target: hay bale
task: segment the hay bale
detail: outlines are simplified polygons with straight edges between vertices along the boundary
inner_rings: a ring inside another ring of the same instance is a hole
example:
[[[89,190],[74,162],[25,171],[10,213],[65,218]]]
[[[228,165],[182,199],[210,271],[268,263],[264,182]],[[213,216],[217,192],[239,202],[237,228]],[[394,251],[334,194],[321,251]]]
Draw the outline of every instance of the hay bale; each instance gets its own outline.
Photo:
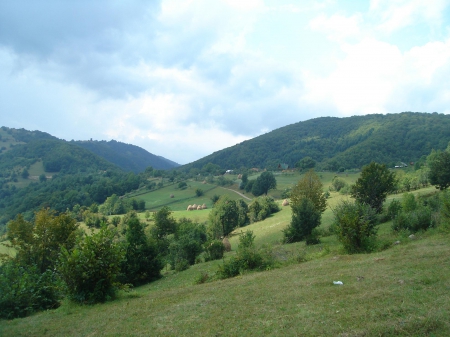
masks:
[[[239,174],[237,178],[240,179],[242,179],[242,174]]]
[[[202,183],[202,184],[206,184],[207,183],[205,179]]]
[[[197,210],[202,210],[203,209],[201,205],[198,205]]]
[[[188,205],[187,210],[187,211],[191,211],[192,210],[192,206],[190,205]]]
[[[289,205],[289,201],[286,199],[284,199],[282,203],[282,206],[288,206]]]
[[[192,204],[192,209],[195,210],[196,210],[198,206],[199,205],[195,204],[193,206]]]
[[[174,198],[174,195],[172,194],[170,194],[170,198]]]
[[[226,237],[222,240],[223,246],[224,244],[225,250],[226,252],[230,252],[231,250],[231,245],[228,239]]]
[[[207,209],[207,208],[206,204],[203,204],[202,207],[202,209]]]

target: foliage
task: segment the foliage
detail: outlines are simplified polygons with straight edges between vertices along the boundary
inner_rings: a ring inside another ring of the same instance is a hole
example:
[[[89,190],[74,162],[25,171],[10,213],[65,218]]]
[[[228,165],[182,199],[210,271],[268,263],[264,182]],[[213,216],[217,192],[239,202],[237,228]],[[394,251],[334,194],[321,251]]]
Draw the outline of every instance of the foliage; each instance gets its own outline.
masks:
[[[157,246],[156,243],[149,239],[144,232],[144,227],[138,218],[136,213],[132,212],[128,218],[127,222],[125,238],[127,243],[125,256],[125,260],[122,261],[121,270],[122,275],[121,280],[122,283],[132,283],[134,286],[146,283],[158,278],[163,265],[157,250]]]
[[[176,229],[176,221],[171,215],[172,213],[169,207],[165,206],[158,211],[153,213],[154,226],[152,229],[152,235],[158,240],[165,239],[169,235],[175,233]]]
[[[296,209],[298,209],[302,199],[306,198],[312,201],[316,210],[320,213],[324,212],[326,208],[326,198],[322,190],[323,186],[319,178],[313,170],[309,170],[304,176],[293,188],[291,194],[291,206]]]
[[[363,167],[360,177],[352,187],[351,194],[359,203],[366,204],[375,209],[377,213],[381,213],[383,203],[386,199],[388,193],[392,192],[396,183],[395,173],[389,171],[386,165],[373,162],[368,165]]]
[[[238,227],[243,227],[249,224],[250,222],[249,216],[248,214],[249,208],[247,204],[244,200],[240,199],[235,201],[237,206],[238,212]]]
[[[400,213],[402,209],[402,205],[401,202],[395,199],[391,201],[387,209],[387,220],[390,220],[395,219],[396,216]]]
[[[339,241],[343,244],[345,251],[351,254],[355,253],[368,252],[374,249],[374,243],[376,236],[376,228],[377,222],[376,211],[367,204],[363,204],[356,202],[342,201],[333,211],[335,217],[334,222],[334,227],[338,237]]]
[[[332,181],[332,185],[335,191],[339,192],[340,190],[346,186],[347,186],[347,183],[342,179],[336,176],[335,176]]]
[[[239,226],[239,216],[238,207],[235,201],[230,199],[228,196],[224,195],[219,198],[219,199],[214,206],[209,215],[209,231],[210,237],[218,239],[222,237],[226,236]]]
[[[373,161],[381,163],[391,163],[402,161],[407,163],[419,160],[421,156],[426,155],[433,149],[445,149],[450,139],[450,116],[444,114],[404,112],[392,114],[372,114],[364,116],[355,116],[344,118],[329,117],[317,118],[289,125],[272,131],[260,136],[214,153],[182,167],[182,169],[188,171],[192,168],[200,168],[209,162],[228,168],[253,167],[264,167],[270,169],[276,169],[279,163],[286,163],[290,167],[294,167],[299,158],[310,157],[317,161],[317,166],[322,166],[331,171],[359,168]]]
[[[35,265],[22,265],[16,260],[10,260],[0,266],[0,318],[9,319],[26,316],[37,311],[51,309],[58,307],[61,297],[58,288],[58,280],[53,270],[46,270],[42,274]]]
[[[222,259],[224,255],[225,250],[225,246],[221,240],[213,240],[205,244],[206,259],[205,257],[206,262],[207,261]]]
[[[307,240],[312,243],[316,243],[317,240],[314,240],[312,236],[313,229],[314,229],[320,225],[321,218],[321,214],[316,208],[314,204],[309,198],[303,198],[300,200],[300,204],[292,204],[292,218],[290,223],[283,231],[284,239],[282,240],[286,243],[298,242],[303,240]]]
[[[195,193],[198,198],[199,197],[203,196],[204,192],[202,189],[198,188],[195,190]]]
[[[191,265],[195,264],[196,258],[199,254],[203,252],[203,246],[207,239],[206,230],[205,226],[194,222],[189,219],[183,218],[179,220],[176,232],[173,239],[171,241],[169,247],[169,256],[168,258],[171,265],[176,271],[181,271],[187,269]]]
[[[316,163],[311,157],[307,156],[303,158],[295,164],[295,167],[299,168],[300,171],[304,171],[312,169],[316,166]]]
[[[218,277],[223,279],[236,276],[248,270],[264,270],[271,267],[274,263],[270,254],[265,254],[265,252],[257,250],[254,245],[254,236],[252,231],[248,231],[240,235],[238,249],[235,255],[231,257],[220,266],[217,272]]]
[[[253,199],[253,200],[248,207],[248,211],[249,217],[250,222],[255,222],[264,220],[272,214],[278,212],[280,209],[278,205],[272,197],[267,196],[264,196]]]
[[[116,232],[109,229],[103,225],[98,232],[78,239],[73,250],[70,251],[63,247],[62,249],[58,266],[58,271],[61,277],[64,282],[67,295],[70,299],[76,302],[90,304],[101,302],[114,298],[119,286],[118,279],[122,262],[125,258],[125,249],[124,244],[118,243],[116,239]]]
[[[402,198],[401,205],[401,209],[405,212],[411,212],[415,210],[418,206],[418,204],[414,194],[410,193],[404,193]]]
[[[434,221],[432,212],[430,208],[425,206],[420,206],[415,209],[411,211],[404,210],[397,215],[394,219],[392,225],[392,229],[395,231],[407,230],[411,232],[416,232],[422,230],[426,230],[430,228],[435,227],[437,221]]]
[[[263,194],[266,195],[270,189],[275,189],[277,185],[276,180],[272,172],[268,172],[266,171],[261,174],[256,180],[253,184],[251,191],[255,196],[259,196]]]
[[[30,266],[35,265],[41,274],[48,269],[53,269],[57,260],[61,247],[70,250],[75,244],[77,225],[75,220],[66,212],[56,216],[55,212],[47,209],[43,209],[36,213],[34,223],[26,221],[20,214],[13,220],[9,222],[8,227],[7,237],[10,242],[9,246],[14,248],[17,253],[15,258],[20,264]]]
[[[447,189],[450,185],[450,153],[446,151],[440,152],[432,152],[427,159],[430,171],[429,172],[429,179],[431,184],[436,186],[437,189],[443,190]]]

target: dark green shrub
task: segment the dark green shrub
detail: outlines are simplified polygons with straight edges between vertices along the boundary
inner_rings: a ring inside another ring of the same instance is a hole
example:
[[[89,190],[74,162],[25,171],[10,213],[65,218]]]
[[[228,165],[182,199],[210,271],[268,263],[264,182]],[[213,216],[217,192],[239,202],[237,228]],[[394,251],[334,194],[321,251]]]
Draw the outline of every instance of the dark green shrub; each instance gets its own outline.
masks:
[[[395,219],[397,215],[401,212],[402,208],[401,202],[395,199],[389,204],[389,205],[387,209],[387,215],[389,220]]]
[[[337,233],[339,241],[342,243],[346,252],[351,253],[370,252],[375,248],[376,230],[377,218],[376,211],[368,205],[356,202],[344,201],[334,209],[334,214],[335,218],[334,223],[334,228]]]
[[[284,243],[289,243],[298,242],[303,240],[307,240],[307,244],[310,243],[317,243],[318,237],[317,235],[312,235],[312,230],[320,225],[321,217],[321,213],[315,208],[314,204],[310,199],[306,198],[302,198],[298,206],[296,205],[292,205],[292,216],[291,221],[287,228],[283,230],[284,238]]]
[[[248,207],[249,216],[250,222],[254,222],[261,221],[267,218],[273,213],[278,212],[280,209],[277,203],[275,203],[274,199],[268,196],[264,196],[256,198],[252,201]]]
[[[221,240],[213,240],[205,246],[206,256],[206,261],[208,261],[215,260],[223,258],[224,253],[225,251],[225,247]]]
[[[144,227],[137,217],[136,213],[131,213],[127,223],[125,239],[127,244],[125,259],[121,265],[121,276],[120,281],[123,283],[129,283],[135,286],[149,282],[155,279],[159,278],[161,269],[163,268],[163,264],[159,256],[156,242],[147,238],[144,232]]]
[[[415,211],[418,206],[417,201],[415,197],[412,193],[404,193],[403,196],[401,203],[402,207],[402,210],[407,213],[410,212]]]
[[[90,304],[99,302],[103,302],[114,297],[120,285],[117,281],[120,272],[120,268],[122,261],[125,257],[125,248],[123,244],[117,243],[115,238],[116,233],[103,225],[99,232],[84,237],[78,240],[73,250],[69,251],[63,248],[61,252],[60,260],[58,270],[64,282],[68,298],[76,302]]]
[[[416,232],[422,230],[426,230],[430,228],[435,227],[436,223],[436,219],[433,217],[433,213],[430,207],[422,206],[411,212],[403,212],[399,213],[397,217],[393,220],[392,229],[395,231],[407,230],[411,232]]]
[[[18,317],[23,317],[37,311],[58,308],[61,297],[59,290],[60,285],[56,274],[50,270],[40,273],[39,269],[35,266],[23,266],[13,260],[9,260],[0,267],[0,318],[10,319]]]
[[[265,251],[262,250],[258,251],[254,246],[254,236],[252,231],[248,231],[242,234],[239,239],[239,243],[236,255],[233,256],[227,261],[224,264],[220,265],[217,274],[219,278],[227,278],[236,276],[248,270],[264,270],[271,267],[274,262],[272,256]]]

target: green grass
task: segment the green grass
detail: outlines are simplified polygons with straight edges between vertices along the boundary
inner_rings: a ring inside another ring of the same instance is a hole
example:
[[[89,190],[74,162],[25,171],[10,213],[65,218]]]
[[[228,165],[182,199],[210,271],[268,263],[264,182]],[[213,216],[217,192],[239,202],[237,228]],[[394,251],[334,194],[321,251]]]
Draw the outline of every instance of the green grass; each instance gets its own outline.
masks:
[[[416,240],[410,240],[407,235],[391,233],[391,222],[379,226],[378,234],[381,245],[379,251],[371,254],[345,255],[335,235],[324,237],[318,246],[306,246],[303,242],[279,246],[282,236],[281,230],[288,225],[291,215],[290,207],[282,207],[281,211],[264,220],[236,230],[230,240],[233,251],[225,256],[227,260],[237,248],[239,232],[249,229],[256,235],[255,244],[259,247],[270,244],[279,258],[285,262],[283,267],[262,272],[250,272],[231,279],[214,281],[216,271],[222,260],[197,264],[180,273],[164,270],[160,280],[119,295],[118,300],[92,306],[78,306],[65,301],[59,309],[35,314],[27,318],[0,322],[0,335],[10,336],[240,336],[450,336],[449,312],[450,256],[449,234],[438,229],[416,234]],[[332,192],[328,201],[329,206],[322,217],[322,228],[327,228],[333,220],[332,209],[340,201],[348,197]],[[172,212],[175,218],[189,217],[199,222],[206,221],[210,209],[190,212],[183,209]],[[196,285],[196,280],[203,274],[208,274],[213,281]],[[413,192],[417,194],[431,193],[436,190],[432,187]],[[323,180],[331,183],[332,175],[323,175]],[[402,195],[391,195],[387,200],[400,199]],[[342,281],[345,285],[335,286],[333,281]],[[343,178],[351,180],[356,177],[344,174]],[[161,195],[171,192],[168,187]],[[392,245],[399,239],[400,245]]]
[[[91,306],[77,306],[66,302],[57,310],[39,313],[27,318],[0,322],[0,334],[4,336],[227,336],[444,336],[450,335],[450,323],[448,319],[450,304],[448,297],[450,274],[447,267],[450,263],[450,248],[447,235],[423,235],[414,241],[408,241],[384,251],[372,254],[348,255],[329,254],[314,260],[264,272],[246,274],[235,278],[198,285],[192,283],[201,272],[212,273],[221,261],[199,264],[184,272],[169,274],[160,280],[136,289],[131,293],[123,293],[117,301]],[[341,286],[332,285],[337,279],[345,284]]]
[[[144,200],[146,204],[146,209],[153,211],[157,210],[164,206],[168,206],[174,211],[187,210],[188,205],[199,204],[206,204],[207,208],[211,208],[213,204],[211,198],[215,195],[227,195],[233,200],[242,198],[234,192],[229,190],[230,186],[225,188],[216,185],[199,182],[197,181],[188,181],[188,187],[185,189],[179,189],[177,184],[172,184],[166,185],[162,188],[151,191],[140,191],[128,194],[126,198],[135,198],[139,200]],[[196,189],[201,189],[204,193],[202,197],[197,197],[195,193]],[[170,198],[172,194],[174,198]]]

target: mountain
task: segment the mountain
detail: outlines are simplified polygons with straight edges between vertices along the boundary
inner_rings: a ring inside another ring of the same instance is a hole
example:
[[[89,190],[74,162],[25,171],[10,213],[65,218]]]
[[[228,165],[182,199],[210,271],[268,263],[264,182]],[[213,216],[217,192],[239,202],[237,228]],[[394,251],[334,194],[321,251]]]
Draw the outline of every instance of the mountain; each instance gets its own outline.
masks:
[[[422,113],[405,112],[396,114],[356,116],[343,118],[331,117],[322,117],[301,122],[286,126],[228,148],[216,152],[203,158],[181,167],[182,171],[194,168],[200,169],[209,163],[218,165],[223,169],[237,169],[243,167],[253,167],[273,169],[277,168],[279,164],[288,164],[291,168],[300,160],[306,157],[310,157],[317,162],[320,168],[330,170],[359,168],[373,161],[393,165],[400,162],[410,163],[419,160],[422,156],[427,155],[434,149],[445,149],[450,141],[450,115],[434,113]]]
[[[153,155],[136,146],[113,141],[109,142],[68,142],[43,132],[0,127],[0,234],[4,229],[4,225],[18,214],[22,212],[26,219],[31,219],[34,211],[48,207],[60,212],[73,208],[75,204],[88,207],[94,203],[100,204],[113,194],[122,195],[148,183],[144,174],[134,174],[151,165],[155,168],[172,167],[177,164],[164,158]]]
[[[155,169],[171,169],[179,166],[180,165],[163,157],[152,154],[137,146],[112,140],[110,141],[74,141],[72,142],[92,152],[127,171],[131,171],[137,173],[144,171],[149,166],[151,166]]]

